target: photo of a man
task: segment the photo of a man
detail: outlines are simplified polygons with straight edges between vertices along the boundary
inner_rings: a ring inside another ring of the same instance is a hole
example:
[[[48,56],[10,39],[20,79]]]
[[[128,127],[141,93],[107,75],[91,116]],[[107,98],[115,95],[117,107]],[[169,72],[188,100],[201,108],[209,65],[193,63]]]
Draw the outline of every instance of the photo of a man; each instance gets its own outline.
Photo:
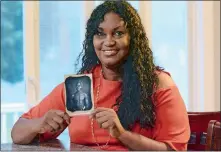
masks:
[[[90,105],[89,101],[88,96],[87,94],[83,92],[82,87],[83,87],[83,83],[80,81],[78,81],[76,87],[76,91],[73,95],[72,93],[72,100],[71,100],[74,106],[75,105],[77,106],[75,107],[74,108],[75,111],[80,110],[89,110],[89,105]]]
[[[67,113],[71,116],[77,114],[82,114],[87,113],[92,110],[93,110],[93,97],[92,99],[93,92],[92,88],[94,87],[90,86],[93,84],[91,75],[70,75],[65,78],[65,100]]]

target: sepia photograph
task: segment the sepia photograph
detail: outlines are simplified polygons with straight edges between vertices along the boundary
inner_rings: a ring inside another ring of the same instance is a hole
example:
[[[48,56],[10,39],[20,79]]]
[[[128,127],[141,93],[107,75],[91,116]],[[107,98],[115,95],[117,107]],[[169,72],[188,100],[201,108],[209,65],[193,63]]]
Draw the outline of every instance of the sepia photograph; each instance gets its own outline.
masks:
[[[94,107],[93,98],[93,89],[92,84],[93,86],[92,78],[91,74],[87,74],[83,75],[66,75],[65,78],[65,98],[66,112],[67,112],[69,116],[79,115],[82,114],[89,114],[91,110],[92,111]]]

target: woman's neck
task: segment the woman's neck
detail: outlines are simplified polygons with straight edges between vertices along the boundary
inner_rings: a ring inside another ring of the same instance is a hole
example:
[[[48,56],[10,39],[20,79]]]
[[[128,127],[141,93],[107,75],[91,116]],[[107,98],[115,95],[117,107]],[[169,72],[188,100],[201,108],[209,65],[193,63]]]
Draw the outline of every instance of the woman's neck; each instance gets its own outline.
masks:
[[[108,80],[115,81],[121,81],[122,79],[122,77],[121,77],[119,68],[111,69],[104,66],[102,66],[102,73],[104,78]]]

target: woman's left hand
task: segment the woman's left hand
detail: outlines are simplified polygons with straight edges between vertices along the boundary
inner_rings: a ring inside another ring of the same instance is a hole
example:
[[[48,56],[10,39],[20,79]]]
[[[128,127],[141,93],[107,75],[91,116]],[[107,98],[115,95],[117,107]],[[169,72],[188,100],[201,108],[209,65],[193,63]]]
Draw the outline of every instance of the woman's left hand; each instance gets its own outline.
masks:
[[[90,118],[94,118],[97,122],[99,124],[100,128],[107,129],[112,137],[118,138],[125,130],[121,124],[119,119],[116,113],[113,109],[100,107],[98,108],[97,108],[91,113]]]

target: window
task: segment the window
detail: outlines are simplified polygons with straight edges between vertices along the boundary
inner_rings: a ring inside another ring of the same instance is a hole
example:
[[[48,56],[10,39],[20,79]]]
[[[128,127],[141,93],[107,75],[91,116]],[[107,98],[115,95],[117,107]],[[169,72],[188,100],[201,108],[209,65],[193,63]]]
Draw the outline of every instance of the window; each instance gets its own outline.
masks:
[[[188,52],[187,35],[188,31],[187,26],[187,1],[152,1],[152,48],[154,55],[156,64],[163,67],[166,71],[170,72],[174,80],[178,87],[187,107],[188,107]]]
[[[83,40],[81,36],[82,30],[85,28],[84,23],[84,19],[82,15],[83,13],[83,3],[80,1],[57,1],[55,2],[51,1],[45,2],[47,1],[40,1],[39,14],[40,26],[39,24],[40,40],[40,87],[41,85],[40,92],[40,101],[44,97],[51,92],[52,88],[53,88],[64,80],[64,74],[75,74],[75,69],[74,65],[77,58],[79,54],[82,49],[82,44]]]
[[[138,12],[139,6],[139,1],[128,1]],[[95,1],[95,7],[99,5],[105,1]]]
[[[139,6],[139,1],[128,1],[138,12]]]
[[[16,1],[17,2],[3,1],[1,4],[1,59],[1,100],[3,103],[24,102],[25,100],[25,89],[24,72],[23,49],[23,11],[22,2]],[[13,92],[13,95],[9,94]]]
[[[26,100],[25,84],[24,73],[25,67],[24,69],[23,36],[23,1],[17,1],[13,2],[11,1],[2,1],[1,4],[1,132],[2,130],[1,139],[1,143],[12,142],[10,137],[11,133],[11,129],[15,122],[18,118],[20,114],[24,112],[24,104]]]
[[[83,39],[82,34],[84,31],[85,26],[84,23],[84,17],[80,14],[83,14],[83,3],[79,1],[66,2],[40,1],[39,14],[40,23],[39,28],[40,36],[40,81],[40,100],[44,97],[51,92],[52,88],[53,88],[64,80],[64,74],[71,74],[75,73],[75,69],[74,64],[79,54],[82,49],[82,45]],[[138,1],[130,1],[131,4],[138,10]],[[99,5],[103,1],[95,1],[95,6]]]
[[[83,12],[83,3],[80,1],[63,1],[65,2],[57,1],[56,2],[50,1],[46,2],[41,0],[39,10],[39,17],[40,47],[40,92],[40,101],[53,90],[52,89],[60,83],[64,81],[64,75],[69,74],[75,74],[75,67],[74,65],[79,54],[82,49],[82,41],[83,43],[82,33],[85,27],[84,24]],[[66,138],[68,133],[66,128],[59,138]]]

